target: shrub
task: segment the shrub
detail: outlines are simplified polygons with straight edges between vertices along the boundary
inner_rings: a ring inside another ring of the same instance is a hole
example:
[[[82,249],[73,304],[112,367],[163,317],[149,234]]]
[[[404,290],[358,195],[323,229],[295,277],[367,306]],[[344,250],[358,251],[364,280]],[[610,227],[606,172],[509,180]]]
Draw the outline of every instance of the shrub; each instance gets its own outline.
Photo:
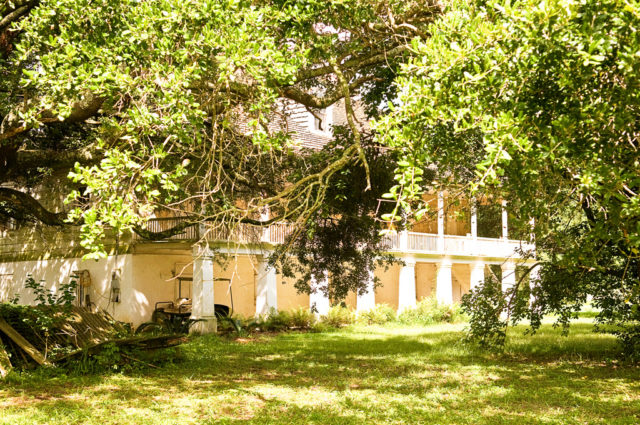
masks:
[[[266,315],[257,317],[246,325],[247,328],[253,330],[257,330],[269,332],[275,332],[287,330],[293,326],[291,314],[285,311],[280,311],[273,309]]]
[[[290,316],[291,324],[294,327],[302,329],[309,329],[316,321],[316,317],[308,308],[300,307],[289,312]]]
[[[322,321],[326,324],[333,327],[339,327],[350,324],[354,323],[355,319],[355,315],[351,310],[346,307],[342,306],[335,306],[330,308],[326,316],[322,316]]]
[[[453,323],[463,321],[464,317],[459,304],[455,303],[450,305],[444,304],[440,304],[434,297],[431,297],[420,300],[414,308],[407,309],[398,315],[398,321],[404,324],[417,324],[422,325],[438,323]]]
[[[390,306],[386,304],[376,304],[375,307],[369,310],[360,312],[357,315],[357,323],[369,325],[374,324],[383,324],[397,320],[396,319],[396,311]]]

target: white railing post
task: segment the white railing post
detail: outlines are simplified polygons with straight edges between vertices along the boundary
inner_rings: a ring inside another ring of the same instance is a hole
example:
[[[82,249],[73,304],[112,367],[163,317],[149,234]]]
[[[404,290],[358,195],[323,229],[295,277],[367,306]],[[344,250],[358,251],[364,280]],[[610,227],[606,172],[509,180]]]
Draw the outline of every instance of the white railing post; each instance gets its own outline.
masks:
[[[443,192],[438,192],[437,197],[437,206],[438,210],[437,219],[438,241],[437,247],[439,252],[445,252],[445,228],[444,205],[444,196]]]
[[[262,242],[269,243],[271,240],[271,226],[262,226],[262,232],[260,240]],[[267,222],[270,218],[270,210],[268,206],[266,206],[260,210],[260,222]]]
[[[472,248],[472,254],[479,254],[478,243],[478,231],[477,224],[478,226],[477,217],[477,201],[472,198],[470,211],[471,213],[471,217],[470,224],[471,228]]]
[[[502,199],[501,203],[502,209],[501,207],[502,215],[502,237],[505,241],[508,240],[508,220],[507,205],[507,201]]]

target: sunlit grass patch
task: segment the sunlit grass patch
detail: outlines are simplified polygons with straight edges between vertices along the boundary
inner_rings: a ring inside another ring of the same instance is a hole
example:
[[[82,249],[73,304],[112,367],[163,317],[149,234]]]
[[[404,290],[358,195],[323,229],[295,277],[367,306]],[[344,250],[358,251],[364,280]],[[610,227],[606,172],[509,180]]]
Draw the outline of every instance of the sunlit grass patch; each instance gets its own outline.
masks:
[[[618,361],[616,341],[610,336],[592,333],[590,321],[582,319],[575,323],[568,337],[561,337],[559,330],[546,323],[536,335],[526,335],[524,325],[511,329],[504,354],[485,352],[462,342],[464,324],[404,327],[396,324],[381,326],[353,326],[326,333],[290,333],[258,336],[237,341],[213,336],[198,337],[182,347],[184,360],[180,363],[129,375],[51,377],[29,374],[15,376],[0,387],[0,424],[365,424],[457,424],[548,424],[636,424],[640,422],[640,368]]]

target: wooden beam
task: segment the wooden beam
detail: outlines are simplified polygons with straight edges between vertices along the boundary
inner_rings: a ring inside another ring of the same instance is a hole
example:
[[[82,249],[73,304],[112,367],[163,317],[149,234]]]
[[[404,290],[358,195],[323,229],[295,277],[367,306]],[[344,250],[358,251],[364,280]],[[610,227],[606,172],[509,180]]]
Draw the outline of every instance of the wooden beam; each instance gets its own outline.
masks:
[[[0,330],[4,333],[24,351],[35,361],[40,365],[48,365],[50,364],[40,352],[10,325],[2,318],[0,318]]]

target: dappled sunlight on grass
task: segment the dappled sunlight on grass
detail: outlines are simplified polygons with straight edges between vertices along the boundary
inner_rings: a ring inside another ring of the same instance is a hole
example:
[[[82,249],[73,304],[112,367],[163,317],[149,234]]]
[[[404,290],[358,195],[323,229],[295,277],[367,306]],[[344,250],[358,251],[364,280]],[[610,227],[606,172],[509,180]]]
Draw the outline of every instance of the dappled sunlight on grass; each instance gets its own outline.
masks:
[[[461,343],[463,325],[443,325],[424,327],[351,327],[336,332],[263,335],[240,342],[209,336],[196,338],[181,349],[185,358],[182,362],[139,374],[45,379],[27,375],[12,379],[0,389],[0,423],[133,423],[189,424],[212,423],[300,424],[401,423],[569,423],[634,424],[640,422],[640,369],[617,361],[615,340],[609,336],[591,333],[590,323],[578,322],[572,329],[568,338],[560,337],[560,331],[546,324],[537,335],[524,335],[524,326],[511,330],[508,344],[503,354],[488,353]]]

